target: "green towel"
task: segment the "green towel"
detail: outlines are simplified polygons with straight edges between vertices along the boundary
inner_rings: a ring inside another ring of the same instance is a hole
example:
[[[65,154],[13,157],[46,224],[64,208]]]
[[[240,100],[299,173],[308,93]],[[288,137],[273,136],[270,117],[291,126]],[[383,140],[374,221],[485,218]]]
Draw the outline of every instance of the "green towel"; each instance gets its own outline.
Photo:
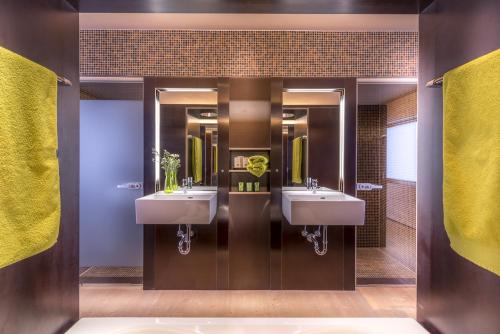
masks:
[[[292,140],[292,183],[302,184],[302,137],[298,137]]]
[[[267,171],[268,167],[269,160],[267,157],[260,155],[256,155],[248,158],[248,164],[246,168],[248,172],[257,177],[260,177]]]
[[[444,104],[443,159],[443,197],[445,227],[453,249],[460,255],[481,267],[500,275],[500,120],[500,48],[498,50],[476,59],[445,74],[443,89]]]
[[[53,72],[19,55],[0,47],[0,189],[0,268],[42,252],[55,244],[58,238],[60,217],[60,193],[58,160],[56,155],[57,147],[57,77]]]
[[[196,183],[200,183],[202,180],[202,140],[198,137],[193,136],[192,139],[192,162],[193,182]]]

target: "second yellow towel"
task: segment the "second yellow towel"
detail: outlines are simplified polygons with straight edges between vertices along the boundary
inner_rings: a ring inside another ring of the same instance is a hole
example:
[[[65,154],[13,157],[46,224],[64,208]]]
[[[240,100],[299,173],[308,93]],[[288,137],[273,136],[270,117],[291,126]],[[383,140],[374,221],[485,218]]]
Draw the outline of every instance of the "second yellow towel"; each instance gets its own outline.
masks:
[[[57,155],[57,124],[56,120],[57,82],[56,75],[51,71],[19,55],[0,47],[0,167],[0,268],[41,252],[51,247],[57,240],[59,231],[60,207],[59,169]]]
[[[298,137],[292,140],[292,183],[299,184],[303,183],[302,182],[302,137]]]
[[[443,95],[444,99],[443,177],[444,217],[445,227],[450,240],[452,249],[465,258],[486,269],[500,275],[500,122],[500,49],[447,72],[444,77]]]
[[[193,181],[194,183],[198,183],[202,182],[203,177],[202,176],[203,172],[202,159],[203,161],[202,154],[202,140],[198,137],[194,137],[193,135],[192,140],[192,163]]]

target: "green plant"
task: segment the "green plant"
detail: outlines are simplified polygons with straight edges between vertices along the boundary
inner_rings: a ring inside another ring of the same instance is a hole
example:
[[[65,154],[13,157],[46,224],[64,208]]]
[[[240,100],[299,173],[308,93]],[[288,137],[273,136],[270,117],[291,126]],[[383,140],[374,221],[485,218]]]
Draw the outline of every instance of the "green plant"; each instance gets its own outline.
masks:
[[[163,155],[160,162],[161,166],[161,168],[165,170],[165,171],[170,170],[177,170],[181,165],[180,158],[179,154],[171,153],[166,150],[164,150]]]
[[[171,193],[178,189],[177,176],[177,171],[181,165],[180,158],[179,154],[170,153],[166,150],[164,150],[162,158],[160,164],[161,168],[165,170],[165,178],[164,191],[167,193]]]

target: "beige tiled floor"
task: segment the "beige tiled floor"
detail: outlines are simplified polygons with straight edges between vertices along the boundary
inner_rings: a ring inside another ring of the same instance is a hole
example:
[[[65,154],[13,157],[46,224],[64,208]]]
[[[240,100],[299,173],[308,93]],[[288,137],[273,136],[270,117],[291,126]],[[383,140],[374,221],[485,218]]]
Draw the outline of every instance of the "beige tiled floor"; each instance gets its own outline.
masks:
[[[411,270],[389,254],[382,248],[357,248],[357,261],[356,265],[357,273],[357,278],[385,278],[408,279],[415,279],[416,275],[414,271]]]
[[[416,290],[414,286],[380,286],[358,287],[356,291],[175,291],[155,290],[143,291],[141,285],[99,284],[88,284],[80,287],[80,317],[141,317],[145,316],[166,317],[415,317],[416,297]]]

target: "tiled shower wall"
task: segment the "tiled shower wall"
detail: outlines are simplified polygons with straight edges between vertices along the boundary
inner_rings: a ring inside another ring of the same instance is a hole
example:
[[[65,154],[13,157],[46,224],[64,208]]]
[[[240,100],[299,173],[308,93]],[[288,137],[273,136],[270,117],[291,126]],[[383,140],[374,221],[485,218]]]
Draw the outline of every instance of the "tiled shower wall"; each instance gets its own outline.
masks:
[[[384,247],[386,243],[386,208],[385,204],[386,188],[385,180],[386,168],[386,126],[387,108],[383,105],[359,105],[358,110],[357,167],[357,178],[359,183],[366,183],[379,184],[383,186],[382,190],[362,191],[358,191],[357,196],[365,201],[366,205],[365,218],[365,225],[361,226],[357,228],[357,247]]]
[[[412,270],[416,269],[416,182],[387,179],[387,197],[386,248],[389,254],[396,258]],[[387,127],[417,121],[417,92],[414,91],[387,104]]]
[[[358,105],[358,137],[357,141],[358,149],[357,155],[358,163],[357,168],[358,182],[378,184],[383,186],[383,190],[363,191],[358,191],[358,197],[366,201],[366,216],[365,225],[357,228],[357,247],[385,247],[388,252],[411,269],[415,269],[416,194],[416,187],[415,182],[386,179],[386,131],[388,127],[415,121],[417,116],[416,91],[389,102],[385,105]]]
[[[179,77],[331,77],[415,77],[417,73],[418,43],[418,32],[326,32],[304,31],[183,31],[161,30],[85,30],[80,32],[80,76],[156,76]]]

